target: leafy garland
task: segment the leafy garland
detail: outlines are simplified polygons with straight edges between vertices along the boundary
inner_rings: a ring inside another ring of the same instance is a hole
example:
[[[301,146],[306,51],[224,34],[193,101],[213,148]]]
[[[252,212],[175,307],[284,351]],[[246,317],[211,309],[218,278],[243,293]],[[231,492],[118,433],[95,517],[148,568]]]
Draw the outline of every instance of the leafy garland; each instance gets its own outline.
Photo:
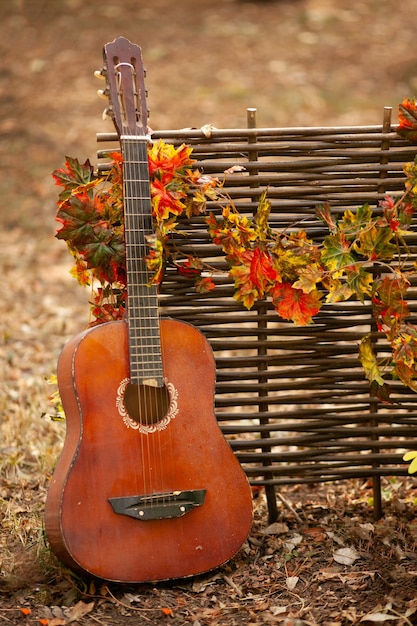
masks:
[[[175,266],[179,272],[193,280],[198,291],[205,292],[215,288],[212,272],[197,256],[183,257],[173,244],[173,236],[179,231],[181,218],[205,213],[207,200],[216,201],[223,207],[221,218],[212,213],[205,216],[208,232],[213,242],[220,247],[229,266],[229,275],[234,281],[234,298],[249,309],[259,300],[270,299],[278,315],[299,325],[309,324],[324,304],[354,299],[371,302],[377,330],[384,334],[392,350],[391,358],[384,362],[377,359],[370,334],[365,335],[360,342],[359,357],[373,392],[381,401],[389,401],[389,388],[384,379],[384,369],[390,365],[392,377],[399,379],[413,391],[417,391],[417,327],[408,320],[407,292],[410,286],[409,275],[416,271],[416,264],[410,264],[406,239],[417,203],[417,159],[404,167],[406,178],[404,194],[396,199],[388,194],[375,212],[366,203],[355,211],[346,210],[341,218],[336,218],[328,205],[317,207],[317,215],[330,231],[321,244],[313,243],[302,229],[275,231],[269,225],[270,202],[264,193],[253,218],[242,215],[224,193],[220,181],[201,174],[191,157],[192,149],[184,144],[178,148],[159,140],[148,147],[151,200],[155,233],[148,238],[149,252],[145,259],[153,284],[160,284],[167,264]],[[64,188],[59,197],[57,219],[61,224],[56,236],[66,242],[76,262],[72,272],[80,284],[92,288],[92,325],[122,318],[125,310],[126,288],[122,178],[122,159],[119,153],[111,153],[112,164],[107,176],[96,177],[89,161],[82,164],[76,159],[67,157],[64,167],[53,172],[56,183]],[[407,99],[400,104],[398,133],[417,143],[417,102]],[[374,267],[380,268],[380,273],[374,274]]]

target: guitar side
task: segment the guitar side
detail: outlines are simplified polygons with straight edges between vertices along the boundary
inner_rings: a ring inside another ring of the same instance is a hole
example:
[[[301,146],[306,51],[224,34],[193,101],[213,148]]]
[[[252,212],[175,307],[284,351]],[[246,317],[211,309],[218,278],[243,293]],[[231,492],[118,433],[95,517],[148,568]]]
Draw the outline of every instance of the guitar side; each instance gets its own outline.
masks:
[[[121,582],[147,582],[192,576],[215,568],[232,558],[246,539],[252,523],[252,500],[247,478],[218,427],[213,408],[215,366],[211,349],[202,334],[192,326],[175,320],[162,320],[160,324],[163,370],[171,396],[171,405],[164,419],[147,430],[136,426],[125,413],[122,400],[123,385],[129,376],[127,323],[113,322],[94,327],[71,340],[63,350],[58,366],[60,392],[67,418],[66,440],[50,486],[46,507],[46,530],[52,549],[65,564],[103,579]],[[114,512],[110,499],[180,492],[204,492],[204,502],[183,515],[160,519],[141,519]]]

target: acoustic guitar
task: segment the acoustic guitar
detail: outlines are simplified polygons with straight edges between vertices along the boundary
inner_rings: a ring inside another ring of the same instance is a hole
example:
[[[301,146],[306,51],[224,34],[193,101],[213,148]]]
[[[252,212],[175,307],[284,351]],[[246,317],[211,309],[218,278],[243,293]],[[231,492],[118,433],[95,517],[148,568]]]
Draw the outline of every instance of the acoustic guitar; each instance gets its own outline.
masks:
[[[104,70],[112,115],[119,137],[123,155],[123,181],[128,299],[126,319],[92,327],[73,338],[65,345],[58,361],[58,384],[66,416],[66,436],[64,446],[51,481],[46,504],[46,531],[51,547],[60,560],[69,567],[106,580],[129,583],[150,582],[191,576],[214,569],[233,557],[245,541],[252,523],[252,498],[247,478],[219,428],[214,413],[215,364],[209,344],[200,332],[189,324],[171,319],[159,319],[157,287],[149,287],[149,276],[143,259],[147,251],[146,238],[152,231],[152,221],[147,152],[147,112],[141,49],[122,37],[104,47]]]

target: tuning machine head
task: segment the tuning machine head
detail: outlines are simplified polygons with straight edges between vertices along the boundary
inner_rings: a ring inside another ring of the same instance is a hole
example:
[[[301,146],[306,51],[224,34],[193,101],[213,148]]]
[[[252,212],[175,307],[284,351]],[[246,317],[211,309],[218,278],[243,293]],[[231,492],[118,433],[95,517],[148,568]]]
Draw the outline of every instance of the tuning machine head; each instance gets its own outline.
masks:
[[[101,89],[97,90],[97,95],[101,98],[107,100],[109,95],[109,91],[107,87],[106,89]]]
[[[111,107],[107,107],[103,110],[102,117],[103,121],[112,120],[113,118],[112,110]]]
[[[106,68],[102,68],[101,70],[95,70],[94,72],[94,76],[99,79],[101,80],[105,80],[106,78]]]

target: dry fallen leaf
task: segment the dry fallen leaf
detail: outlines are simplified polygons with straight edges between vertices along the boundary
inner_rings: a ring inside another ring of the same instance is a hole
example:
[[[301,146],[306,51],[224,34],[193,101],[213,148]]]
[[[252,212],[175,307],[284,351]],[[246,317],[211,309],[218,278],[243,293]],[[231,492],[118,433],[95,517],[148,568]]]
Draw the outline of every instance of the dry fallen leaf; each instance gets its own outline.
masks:
[[[377,612],[373,612],[375,613],[370,613],[364,616],[361,620],[361,622],[372,622],[379,623],[387,621],[402,619],[402,617],[400,616],[396,616],[389,613]]]
[[[286,578],[286,583],[287,587],[289,590],[293,590],[297,584],[299,580],[299,577],[297,576],[290,576]]]
[[[263,534],[268,535],[281,535],[286,533],[290,530],[287,524],[278,522],[275,522],[266,527],[262,532]]]
[[[89,603],[85,603],[80,601],[71,608],[70,614],[66,622],[69,623],[77,621],[84,616],[90,612],[91,612],[94,606],[94,602]]]
[[[360,556],[356,550],[347,546],[346,548],[340,548],[336,550],[333,554],[333,558],[336,562],[340,564],[349,566],[353,564],[356,560],[360,558]]]

